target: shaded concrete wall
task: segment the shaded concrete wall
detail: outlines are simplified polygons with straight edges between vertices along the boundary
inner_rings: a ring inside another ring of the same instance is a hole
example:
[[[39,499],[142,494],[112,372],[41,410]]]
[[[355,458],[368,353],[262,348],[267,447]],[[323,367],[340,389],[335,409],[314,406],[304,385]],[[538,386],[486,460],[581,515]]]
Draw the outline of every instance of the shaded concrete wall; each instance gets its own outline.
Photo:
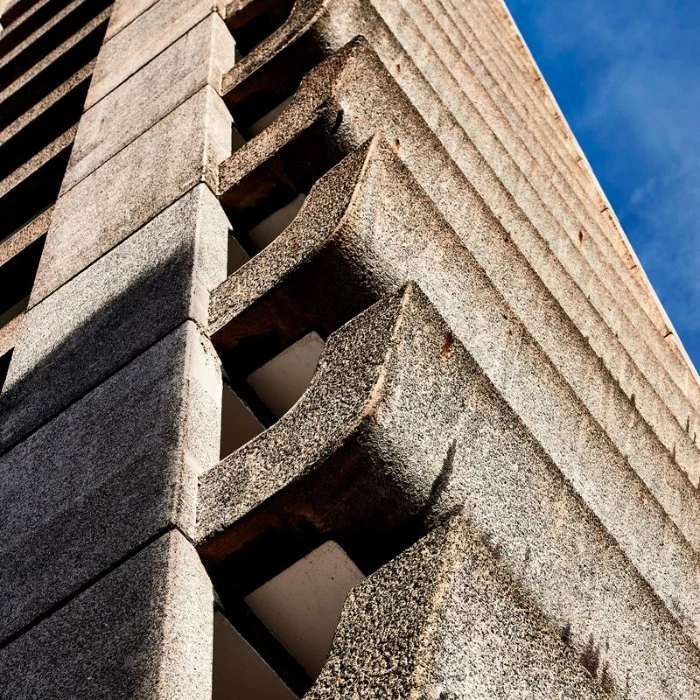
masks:
[[[0,329],[0,360],[5,359],[0,407],[1,548],[0,697],[211,698],[215,609],[230,616],[242,597],[326,540],[336,541],[368,578],[348,595],[326,665],[317,678],[300,678],[246,632],[248,641],[297,696],[417,698],[543,697],[690,698],[700,697],[699,383],[608,204],[501,2],[494,0],[299,0],[292,2],[201,0],[119,0],[109,3],[16,0],[0,35],[0,139],[8,172],[0,184],[0,205],[6,213],[0,255],[8,292],[30,283]],[[272,361],[311,333],[325,348],[284,409],[274,411],[248,379],[264,368],[276,388]],[[221,401],[228,390],[240,404],[233,418]]]

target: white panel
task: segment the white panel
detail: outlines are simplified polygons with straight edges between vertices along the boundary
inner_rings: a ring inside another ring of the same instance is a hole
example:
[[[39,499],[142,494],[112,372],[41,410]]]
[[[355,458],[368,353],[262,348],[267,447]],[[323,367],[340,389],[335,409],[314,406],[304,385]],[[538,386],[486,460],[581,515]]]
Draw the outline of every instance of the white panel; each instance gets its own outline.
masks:
[[[268,245],[291,223],[302,206],[305,199],[305,194],[299,194],[293,201],[273,213],[255,226],[249,231],[248,236],[253,243],[260,249],[264,248]]]
[[[290,409],[307,389],[314,374],[320,356],[325,345],[323,341],[317,333],[312,331],[247,377],[248,383],[276,417],[280,417]]]
[[[242,636],[233,628],[223,615],[217,612],[214,617],[214,638],[213,687],[212,700],[296,700],[296,697]]]
[[[244,601],[307,672],[314,678],[318,676],[329,652],[343,605],[350,589],[365,579],[362,573],[335,542],[327,542],[248,595]]]
[[[220,457],[223,458],[234,451],[264,430],[264,428],[240,399],[225,383],[222,390],[222,424],[220,448]]]

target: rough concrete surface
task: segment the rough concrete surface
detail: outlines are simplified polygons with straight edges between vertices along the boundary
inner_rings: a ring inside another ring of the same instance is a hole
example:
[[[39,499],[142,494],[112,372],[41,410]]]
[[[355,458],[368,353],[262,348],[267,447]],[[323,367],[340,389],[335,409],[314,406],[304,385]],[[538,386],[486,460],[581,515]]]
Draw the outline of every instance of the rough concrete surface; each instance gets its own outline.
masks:
[[[230,151],[230,118],[214,89],[206,86],[57,200],[46,244],[32,293],[31,306],[36,304],[146,223],[197,183],[206,182],[213,190],[216,186],[216,166]]]
[[[233,65],[235,48],[233,40],[218,14],[214,13],[209,15],[188,32],[90,109],[82,118],[66,176],[62,184],[62,193],[68,190],[207,84],[218,90],[222,74]]]
[[[506,564],[524,592],[562,634],[598,681],[611,692],[638,698],[689,698],[700,692],[700,653],[678,622],[519,419],[414,284],[370,308],[330,337],[308,391],[282,419],[200,477],[197,525],[200,552],[210,566],[231,557],[233,566],[264,560],[311,536],[336,540],[365,571],[405,546],[406,540],[456,508],[464,507],[473,527]],[[648,629],[654,629],[654,642],[648,638]]]
[[[693,639],[699,638],[700,609],[693,591],[700,576],[700,506],[696,490],[658,441],[585,342],[562,314],[545,313],[549,339],[544,349],[532,336],[533,316],[546,308],[546,289],[525,284],[504,265],[501,269],[512,287],[507,297],[497,288],[380,137],[348,157],[313,188],[294,222],[267,248],[227,280],[212,296],[212,328],[216,342],[227,346],[245,334],[267,332],[281,316],[286,333],[293,338],[314,327],[332,331],[368,303],[410,278],[418,282],[511,406],[661,598],[687,628]],[[509,301],[519,296],[528,315],[518,314]],[[566,354],[574,360],[565,365],[554,363]],[[337,279],[346,280],[338,289]]]
[[[220,379],[217,363],[193,324],[187,323],[168,336],[0,458],[1,507],[0,532],[2,566],[0,570],[0,638],[6,639],[43,614],[173,522],[185,529],[192,528],[195,475],[218,457]]]
[[[145,65],[212,12],[217,11],[224,13],[224,0],[159,0],[142,13],[136,16],[143,6],[144,2],[134,2],[131,11],[116,11],[114,21],[110,23],[109,35],[100,53],[86,103],[86,109],[92,106]],[[130,18],[134,20],[115,35],[116,28]]]
[[[530,606],[486,547],[473,536],[465,520],[459,516],[440,526],[354,588],[346,601],[329,658],[313,689],[303,697],[307,700],[331,698],[431,698],[483,700],[604,698],[608,697],[536,609]]]
[[[0,404],[0,452],[5,450],[188,319],[206,324],[209,292],[225,277],[225,256],[228,222],[207,185],[198,185],[130,237],[27,313],[22,336],[16,348]]]
[[[211,641],[213,621],[213,598],[210,582],[189,542],[175,530],[164,535],[102,578],[13,643],[0,651],[0,696],[5,700],[49,698],[57,700],[92,700],[99,698],[114,700],[209,700],[211,696]]]

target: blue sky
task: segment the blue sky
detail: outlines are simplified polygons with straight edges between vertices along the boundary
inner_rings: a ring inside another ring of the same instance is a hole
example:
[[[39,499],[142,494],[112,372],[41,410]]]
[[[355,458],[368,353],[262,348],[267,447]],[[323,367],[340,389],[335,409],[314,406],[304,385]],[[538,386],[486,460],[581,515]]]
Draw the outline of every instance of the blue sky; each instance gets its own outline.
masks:
[[[615,210],[631,242],[694,363],[700,369],[700,0],[577,0],[506,0],[517,24]]]

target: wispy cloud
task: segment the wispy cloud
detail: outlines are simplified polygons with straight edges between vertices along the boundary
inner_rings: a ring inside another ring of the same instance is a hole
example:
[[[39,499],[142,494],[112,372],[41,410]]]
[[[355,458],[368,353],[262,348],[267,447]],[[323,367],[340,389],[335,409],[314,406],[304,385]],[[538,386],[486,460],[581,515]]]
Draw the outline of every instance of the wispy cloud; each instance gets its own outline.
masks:
[[[509,0],[510,8],[607,193],[648,274],[697,367],[700,363],[700,45],[696,35],[700,24],[700,4],[692,0],[651,0],[644,4],[627,0],[581,0],[573,4],[554,0]]]

